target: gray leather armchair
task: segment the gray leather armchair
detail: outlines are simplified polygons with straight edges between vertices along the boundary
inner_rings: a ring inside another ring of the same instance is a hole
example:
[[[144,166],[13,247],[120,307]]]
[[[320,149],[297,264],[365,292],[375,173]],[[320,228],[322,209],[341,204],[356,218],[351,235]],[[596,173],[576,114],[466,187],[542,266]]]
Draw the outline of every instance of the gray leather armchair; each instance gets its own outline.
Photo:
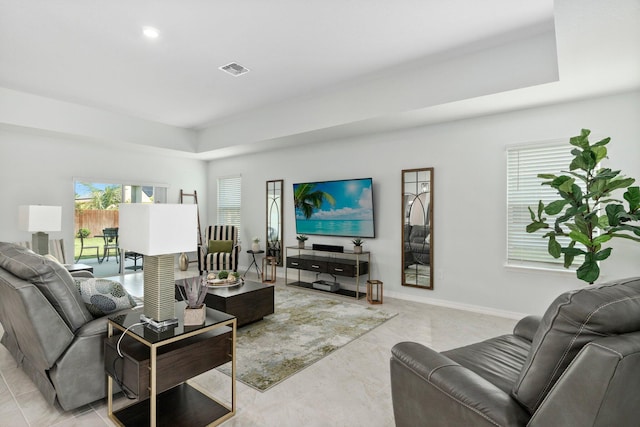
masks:
[[[69,272],[61,265],[14,244],[0,242],[0,321],[4,331],[1,341],[21,368],[33,381],[47,401],[51,403],[58,402],[62,409],[71,410],[106,396],[103,341],[107,333],[107,317],[94,318],[86,307]]]
[[[417,343],[405,342],[393,346],[391,361],[391,381],[394,415],[397,426],[635,426],[640,424],[640,277],[593,285],[563,294],[553,302],[542,317],[530,316],[521,320],[510,334],[440,353]]]

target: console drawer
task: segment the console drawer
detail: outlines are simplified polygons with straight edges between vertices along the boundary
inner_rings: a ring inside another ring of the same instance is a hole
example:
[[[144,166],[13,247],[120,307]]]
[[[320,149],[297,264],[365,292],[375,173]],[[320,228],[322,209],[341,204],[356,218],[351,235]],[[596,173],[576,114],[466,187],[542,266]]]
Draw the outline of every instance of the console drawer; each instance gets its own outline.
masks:
[[[350,263],[340,262],[332,262],[328,263],[328,268],[327,272],[336,276],[355,277],[357,272],[356,265],[355,261]],[[368,262],[360,262],[360,267],[359,274],[362,275],[368,272]]]
[[[289,268],[300,269],[304,269],[305,267],[304,268],[305,263],[303,259],[299,257],[287,257],[287,267]]]

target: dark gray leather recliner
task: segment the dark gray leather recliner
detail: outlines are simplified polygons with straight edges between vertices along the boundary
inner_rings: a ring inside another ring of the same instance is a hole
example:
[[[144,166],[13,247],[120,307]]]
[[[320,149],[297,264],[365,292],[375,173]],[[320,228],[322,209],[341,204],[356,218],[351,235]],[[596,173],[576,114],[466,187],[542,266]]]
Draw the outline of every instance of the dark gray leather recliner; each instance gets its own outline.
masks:
[[[9,351],[19,366],[31,378],[46,400],[52,403],[57,401],[63,410],[71,410],[106,396],[106,378],[105,374],[103,341],[107,334],[107,317],[95,318],[88,311],[69,272],[61,265],[36,254],[25,248],[14,244],[0,242],[0,321],[4,330],[1,342]]]
[[[543,317],[530,316],[523,319],[516,325],[513,333],[463,347],[439,353],[418,343],[403,342],[393,346],[391,361],[391,381],[394,416],[398,426],[640,426],[640,277],[586,287],[562,294],[549,307]]]

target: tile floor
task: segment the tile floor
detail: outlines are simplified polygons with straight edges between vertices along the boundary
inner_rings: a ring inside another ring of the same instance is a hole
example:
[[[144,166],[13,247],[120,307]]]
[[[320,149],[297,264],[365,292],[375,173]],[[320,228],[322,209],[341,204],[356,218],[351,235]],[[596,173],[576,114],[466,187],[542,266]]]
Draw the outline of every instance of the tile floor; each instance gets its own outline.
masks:
[[[371,307],[399,313],[397,316],[264,393],[259,392],[238,382],[237,404],[238,410],[235,416],[222,425],[226,427],[285,426],[350,426],[385,427],[394,425],[390,390],[389,367],[390,348],[396,343],[407,340],[419,342],[438,350],[448,349],[512,331],[514,320],[428,305],[385,297],[384,304]],[[96,402],[71,412],[65,413],[47,404],[33,384],[19,368],[4,347],[0,346],[0,426],[45,426],[68,427],[74,426],[93,427],[115,425],[107,418],[106,400]],[[225,390],[212,393],[221,400],[230,399],[228,376],[213,370],[194,379],[197,385],[208,390]],[[141,287],[141,274],[125,275],[131,293],[139,295]],[[194,275],[189,271],[175,273],[178,275]],[[277,286],[283,286],[284,279],[279,278]],[[367,305],[364,300],[351,302]]]

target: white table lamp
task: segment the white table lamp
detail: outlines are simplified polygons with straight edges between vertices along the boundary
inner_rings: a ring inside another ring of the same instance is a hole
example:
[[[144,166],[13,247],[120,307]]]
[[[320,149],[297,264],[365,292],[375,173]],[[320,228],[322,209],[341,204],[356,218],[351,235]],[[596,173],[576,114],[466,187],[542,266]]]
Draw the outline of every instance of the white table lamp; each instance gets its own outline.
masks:
[[[61,206],[24,205],[19,207],[19,230],[35,233],[32,236],[32,250],[41,255],[45,255],[49,253],[49,240],[47,231],[61,231]]]
[[[144,254],[144,317],[152,326],[161,327],[177,323],[174,307],[175,296],[174,253],[197,251],[197,205],[169,204],[150,204],[132,203],[134,204],[119,204],[119,244],[122,249]]]

